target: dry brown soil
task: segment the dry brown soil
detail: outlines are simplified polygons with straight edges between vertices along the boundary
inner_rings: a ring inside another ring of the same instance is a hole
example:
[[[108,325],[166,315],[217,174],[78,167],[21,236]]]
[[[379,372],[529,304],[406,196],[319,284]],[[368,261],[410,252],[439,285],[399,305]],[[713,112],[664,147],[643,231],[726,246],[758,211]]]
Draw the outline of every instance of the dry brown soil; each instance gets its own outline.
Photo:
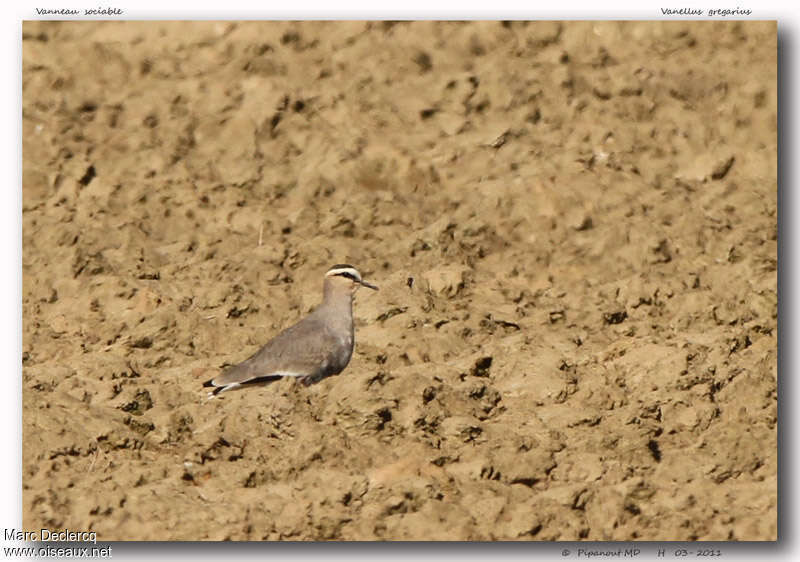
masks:
[[[23,27],[23,511],[25,528],[95,529],[100,540],[458,539],[475,540],[775,540],[777,532],[777,30],[775,22],[580,22],[313,22],[26,22]],[[382,290],[356,295],[356,351],[346,371],[307,389],[286,381],[208,400],[200,382],[247,356],[318,303],[324,270],[338,262],[353,263]]]

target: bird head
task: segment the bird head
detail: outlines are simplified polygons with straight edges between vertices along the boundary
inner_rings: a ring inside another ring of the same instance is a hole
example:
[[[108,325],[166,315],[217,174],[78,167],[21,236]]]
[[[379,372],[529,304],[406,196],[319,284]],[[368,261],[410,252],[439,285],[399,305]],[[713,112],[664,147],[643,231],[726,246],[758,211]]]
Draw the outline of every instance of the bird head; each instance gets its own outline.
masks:
[[[352,295],[362,286],[378,291],[378,287],[363,280],[359,271],[351,265],[345,264],[337,264],[330,268],[325,275],[325,280],[326,284],[332,284],[337,288],[348,290]]]

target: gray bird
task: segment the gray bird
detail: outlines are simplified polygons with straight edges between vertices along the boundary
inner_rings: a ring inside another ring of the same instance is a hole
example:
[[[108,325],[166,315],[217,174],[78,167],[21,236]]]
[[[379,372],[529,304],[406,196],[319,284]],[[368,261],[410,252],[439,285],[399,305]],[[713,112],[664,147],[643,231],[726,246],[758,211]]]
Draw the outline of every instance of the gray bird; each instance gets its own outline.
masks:
[[[245,385],[271,382],[284,377],[296,377],[307,386],[330,376],[339,374],[349,363],[354,348],[354,330],[352,304],[355,293],[362,285],[376,291],[378,287],[364,281],[356,268],[347,264],[337,264],[327,271],[324,279],[322,303],[306,317],[277,335],[252,356],[243,362],[229,368],[220,375],[204,383],[203,387],[213,387],[208,397]]]

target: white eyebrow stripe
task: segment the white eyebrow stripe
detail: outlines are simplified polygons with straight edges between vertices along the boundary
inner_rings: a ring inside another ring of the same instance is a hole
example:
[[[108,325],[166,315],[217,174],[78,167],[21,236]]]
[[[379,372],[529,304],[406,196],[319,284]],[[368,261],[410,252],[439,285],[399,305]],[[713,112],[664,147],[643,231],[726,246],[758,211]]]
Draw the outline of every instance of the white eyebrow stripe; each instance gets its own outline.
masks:
[[[327,272],[325,276],[332,276],[341,274],[346,273],[353,275],[356,279],[361,279],[361,275],[356,269],[352,268],[338,268],[336,269],[332,269]]]

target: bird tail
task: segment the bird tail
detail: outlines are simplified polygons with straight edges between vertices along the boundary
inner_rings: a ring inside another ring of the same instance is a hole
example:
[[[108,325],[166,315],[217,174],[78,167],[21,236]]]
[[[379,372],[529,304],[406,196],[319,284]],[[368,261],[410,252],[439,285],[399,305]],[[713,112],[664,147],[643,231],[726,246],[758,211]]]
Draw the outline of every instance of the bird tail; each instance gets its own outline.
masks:
[[[203,383],[203,387],[210,387],[213,389],[208,392],[208,397],[211,398],[215,396],[226,388],[225,386],[217,386],[213,384],[213,378]]]
[[[283,378],[283,375],[267,375],[240,382],[235,382],[227,384],[217,385],[214,382],[215,379],[211,379],[203,383],[203,387],[213,389],[208,392],[208,398],[210,399],[216,397],[219,393],[223,392],[244,386],[263,384],[268,384]]]

